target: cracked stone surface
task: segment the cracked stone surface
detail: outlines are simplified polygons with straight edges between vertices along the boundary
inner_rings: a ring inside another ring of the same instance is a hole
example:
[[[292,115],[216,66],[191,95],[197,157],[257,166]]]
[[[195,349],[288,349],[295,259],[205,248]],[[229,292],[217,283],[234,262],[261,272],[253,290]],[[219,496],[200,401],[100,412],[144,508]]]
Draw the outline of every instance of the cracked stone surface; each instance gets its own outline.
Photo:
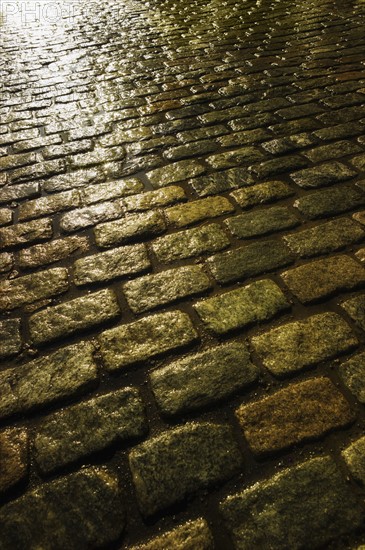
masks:
[[[251,550],[365,549],[363,448],[365,389],[365,175],[365,3],[361,0],[260,1],[138,0],[60,1],[53,3],[0,2],[0,493],[0,550],[104,549]]]

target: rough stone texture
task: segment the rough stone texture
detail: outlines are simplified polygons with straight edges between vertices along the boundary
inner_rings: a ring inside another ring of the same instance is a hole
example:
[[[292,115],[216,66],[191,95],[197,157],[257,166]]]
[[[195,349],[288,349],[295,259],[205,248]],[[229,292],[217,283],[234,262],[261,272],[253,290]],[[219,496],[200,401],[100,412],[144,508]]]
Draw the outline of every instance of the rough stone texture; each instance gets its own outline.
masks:
[[[337,291],[350,290],[357,288],[365,284],[365,270],[357,261],[345,255],[318,260],[309,263],[282,273],[281,277],[292,293],[303,303],[310,303],[330,296]]]
[[[344,383],[348,388],[355,396],[361,403],[365,404],[365,374],[364,370],[365,358],[365,353],[363,352],[355,355],[345,362],[340,365],[338,372]]]
[[[115,442],[120,442],[142,436],[146,430],[146,421],[144,413],[144,407],[138,391],[133,388],[126,388],[97,397],[48,416],[41,422],[36,434],[34,444],[36,462],[43,473],[48,473],[90,454],[101,450]]]
[[[357,175],[355,171],[347,167],[343,164],[335,161],[332,161],[312,168],[308,168],[291,174],[291,177],[297,185],[305,188],[309,188],[326,186],[345,181],[352,178]]]
[[[318,457],[278,473],[268,480],[259,482],[240,493],[227,497],[221,505],[221,511],[234,541],[235,548],[241,550],[269,547],[273,550],[297,550],[312,549],[325,546],[332,540],[360,526],[363,516],[359,501],[353,494],[331,457]]]
[[[68,274],[66,269],[62,268],[56,268],[9,280],[5,280],[0,283],[0,310],[2,311],[14,309],[41,299],[59,295],[68,290]]]
[[[230,213],[234,211],[233,205],[225,197],[221,197],[210,197],[203,199],[172,207],[165,210],[165,214],[169,224],[179,228],[190,225],[196,222]]]
[[[250,355],[245,345],[238,343],[230,343],[185,358],[153,371],[150,376],[152,389],[159,407],[164,414],[173,415],[201,408],[219,401],[237,391],[250,385],[258,378],[259,370],[250,360]]]
[[[285,376],[302,369],[333,358],[340,354],[351,350],[358,343],[349,326],[338,314],[328,312],[322,314],[314,315],[303,321],[298,321],[282,325],[266,333],[256,336],[251,339],[253,345],[266,368],[276,376]]]
[[[7,225],[11,223],[13,218],[13,213],[11,209],[9,208],[1,208],[0,211],[0,226]]]
[[[154,191],[147,192],[143,194],[136,195],[122,200],[122,204],[127,211],[144,211],[165,206],[186,200],[185,191],[180,187],[172,186],[165,189],[161,189]]]
[[[357,296],[346,301],[341,303],[341,306],[352,319],[359,325],[361,329],[365,331],[365,295],[364,294]]]
[[[239,280],[258,275],[270,270],[287,265],[293,261],[294,257],[282,240],[275,240],[271,239],[262,241],[217,254],[207,259],[207,263],[214,277],[218,282],[223,283]]]
[[[242,405],[236,412],[241,427],[252,451],[258,455],[276,452],[298,443],[313,439],[317,439],[334,429],[344,427],[354,420],[355,416],[346,400],[328,378],[317,377],[290,386],[258,401]]]
[[[71,397],[84,392],[98,381],[98,371],[93,357],[94,347],[88,343],[81,343],[63,348],[47,356],[35,360],[21,366],[1,371],[0,376],[0,387],[2,398],[0,405],[0,414],[1,418],[17,413],[40,407],[68,397]]]
[[[38,220],[12,226],[5,227],[0,229],[0,249],[9,248],[43,241],[52,237],[53,233],[52,222],[47,219],[43,220]]]
[[[6,491],[25,479],[28,474],[28,434],[25,429],[9,428],[0,433],[0,494]]]
[[[354,223],[350,218],[341,218],[335,220],[323,223],[312,228],[285,236],[284,239],[287,243],[290,249],[302,257],[309,257],[336,251],[346,246],[364,239],[365,233],[358,224]]]
[[[194,178],[189,181],[190,185],[198,195],[198,196],[203,197],[220,193],[248,185],[251,185],[254,181],[245,168],[235,168],[226,170],[201,177]]]
[[[230,231],[236,236],[243,239],[267,234],[273,232],[294,227],[299,224],[299,221],[292,211],[285,207],[272,207],[270,208],[242,214],[231,218],[225,221],[226,224]]]
[[[88,250],[89,244],[87,237],[70,236],[63,239],[56,239],[50,242],[32,246],[26,249],[19,251],[18,260],[20,267],[31,268],[51,264],[69,257],[74,254],[81,254]]]
[[[28,201],[19,207],[19,220],[25,220],[32,219],[62,211],[78,207],[81,203],[78,191],[71,190],[61,193]]]
[[[2,536],[0,543],[1,550],[9,550],[13,548],[41,548],[45,550],[62,550],[66,548],[78,550],[98,547],[112,543],[123,531],[125,524],[125,515],[123,503],[123,496],[119,488],[117,476],[104,468],[88,468],[48,483],[36,489],[19,499],[4,506],[0,512],[0,529]]]
[[[147,516],[167,507],[182,499],[187,495],[197,490],[230,478],[241,466],[242,458],[230,426],[208,423],[191,423],[166,432],[136,447],[129,455],[129,461],[138,500],[142,513]]]
[[[346,463],[354,479],[364,486],[365,484],[365,437],[363,437],[353,442],[342,452],[342,456]]]
[[[166,223],[161,213],[157,211],[154,211],[145,213],[126,216],[125,218],[102,224],[97,225],[94,229],[95,240],[97,245],[102,248],[107,248],[119,244],[123,244],[130,241],[140,239],[147,239],[163,232],[166,227]]]
[[[339,187],[321,190],[316,192],[307,194],[301,197],[294,202],[293,206],[297,208],[304,215],[310,219],[314,219],[339,214],[359,207],[365,204],[365,193],[359,189],[352,185],[348,185],[344,184]]]
[[[98,185],[91,185],[81,189],[80,196],[83,204],[92,204],[109,200],[119,197],[123,197],[143,191],[143,183],[136,178],[130,178],[130,179],[97,184]]]
[[[219,225],[213,223],[206,225],[175,233],[156,239],[152,245],[152,248],[155,254],[160,261],[169,263],[181,259],[198,256],[205,253],[213,252],[224,249],[229,245],[229,241],[225,233]]]
[[[273,281],[266,279],[213,297],[195,304],[194,307],[200,317],[206,326],[216,334],[223,334],[232,330],[245,327],[254,323],[264,321],[270,319],[278,313],[290,307],[284,295],[279,288]]]
[[[68,233],[77,231],[94,225],[98,223],[104,222],[118,218],[122,216],[122,210],[120,204],[116,202],[106,202],[95,205],[73,210],[65,214],[61,217],[60,226],[63,231]]]
[[[107,289],[92,293],[52,307],[47,308],[31,316],[29,320],[29,329],[31,339],[36,345],[66,337],[75,333],[98,326],[104,322],[114,319],[119,316],[120,311],[115,294],[112,290]]]
[[[75,284],[78,286],[101,281],[108,281],[115,278],[142,272],[150,267],[150,262],[147,255],[146,246],[142,244],[117,248],[109,251],[85,257],[76,261],[74,265],[74,274]]]
[[[210,289],[212,285],[209,279],[199,266],[188,266],[169,270],[153,275],[148,275],[126,283],[124,284],[123,289],[126,296],[129,307],[136,313],[150,310],[154,308],[174,301],[178,299],[198,294]]]
[[[20,329],[21,327],[21,319],[7,319],[9,320],[0,321],[0,332],[1,336],[0,343],[0,358],[4,358],[9,357],[18,353],[21,349],[22,345]]]
[[[98,338],[101,348],[102,355],[106,368],[111,371],[139,362],[143,361],[165,352],[170,351],[191,343],[198,337],[188,315],[179,311],[175,311],[151,316],[135,322],[117,327],[103,332]]]
[[[243,189],[239,189],[231,193],[231,195],[242,208],[246,208],[260,204],[270,203],[290,196],[294,194],[293,190],[291,188],[287,183],[279,181],[270,181],[251,186]]]
[[[130,550],[160,550],[163,548],[170,548],[176,550],[213,550],[214,546],[213,538],[207,523],[204,519],[200,518],[194,521],[190,521],[147,542],[147,543],[131,547]]]
[[[162,168],[157,168],[146,174],[148,178],[154,187],[164,187],[172,183],[189,179],[204,173],[206,169],[201,163],[194,160],[181,160],[180,162],[176,162]]]

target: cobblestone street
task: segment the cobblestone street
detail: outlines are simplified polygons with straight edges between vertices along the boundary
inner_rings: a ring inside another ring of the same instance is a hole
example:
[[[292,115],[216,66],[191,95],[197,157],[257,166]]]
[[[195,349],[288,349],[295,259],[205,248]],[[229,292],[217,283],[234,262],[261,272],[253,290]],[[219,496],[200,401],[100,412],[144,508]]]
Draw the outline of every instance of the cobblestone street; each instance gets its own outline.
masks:
[[[219,0],[129,0],[0,2],[0,550],[311,550],[365,550],[365,1]]]

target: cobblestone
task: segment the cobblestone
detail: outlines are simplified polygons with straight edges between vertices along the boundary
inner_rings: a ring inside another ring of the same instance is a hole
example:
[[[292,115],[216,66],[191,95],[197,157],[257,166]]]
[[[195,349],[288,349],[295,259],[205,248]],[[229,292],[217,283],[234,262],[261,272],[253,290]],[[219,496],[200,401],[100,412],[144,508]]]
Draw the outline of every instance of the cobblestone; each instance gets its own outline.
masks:
[[[240,493],[227,497],[220,506],[227,525],[233,537],[236,548],[247,548],[262,547],[269,542],[271,549],[318,547],[326,545],[332,540],[360,525],[362,515],[359,502],[343,479],[333,460],[329,456],[315,458],[280,472],[268,480],[259,482]],[[266,513],[269,505],[272,514]]]
[[[10,248],[19,246],[43,241],[49,239],[53,236],[52,220],[46,219],[45,220],[33,221],[3,228],[0,228],[0,249]]]
[[[186,358],[153,371],[150,376],[152,389],[158,404],[162,412],[167,415],[174,415],[194,410],[216,403],[235,392],[251,385],[258,378],[259,370],[250,360],[250,355],[246,346],[238,343],[231,343]],[[195,383],[199,379],[199,386]]]
[[[19,220],[27,220],[41,217],[65,210],[68,210],[80,206],[80,199],[78,191],[68,191],[59,194],[55,194],[49,197],[43,197],[26,202],[19,207]]]
[[[120,204],[116,202],[106,202],[101,204],[73,210],[70,212],[63,215],[60,222],[61,229],[65,232],[69,233],[78,231],[78,230],[90,227],[98,223],[109,221],[122,216],[122,210]]]
[[[233,212],[235,207],[224,197],[209,197],[207,198],[172,207],[165,210],[165,214],[169,223],[178,228],[184,227],[203,220],[216,217]]]
[[[305,258],[337,251],[346,246],[361,241],[364,237],[364,232],[358,225],[348,218],[342,218],[320,224],[312,228],[285,236],[284,239],[292,251]]]
[[[124,284],[123,289],[126,296],[129,307],[136,313],[147,311],[182,298],[195,295],[211,289],[212,285],[209,279],[199,266],[188,266],[169,270],[156,274],[142,277]]]
[[[268,320],[280,312],[290,307],[279,287],[272,281],[268,279],[255,282],[245,287],[230,291],[197,303],[194,306],[198,314],[206,326],[216,334],[223,334],[234,329],[242,328],[257,322]]]
[[[119,277],[142,272],[149,268],[150,264],[145,245],[140,244],[122,247],[76,260],[74,267],[74,277],[76,286],[81,286],[90,283],[94,283],[102,281],[108,281]]]
[[[7,319],[9,320],[0,321],[0,332],[2,336],[0,344],[0,357],[3,358],[11,356],[17,354],[21,350],[22,346],[21,336],[20,332],[21,324],[21,319]]]
[[[191,423],[162,434],[151,440],[136,447],[129,455],[129,461],[140,507],[143,514],[150,515],[182,499],[187,495],[199,489],[228,479],[240,468],[242,459],[241,454],[230,427],[211,423]]]
[[[356,176],[356,172],[348,168],[343,164],[335,161],[329,163],[325,163],[314,168],[308,168],[291,174],[291,177],[297,185],[306,188],[321,187],[348,180]]]
[[[147,543],[135,546],[129,550],[159,550],[164,547],[167,548],[169,547],[175,550],[192,550],[197,547],[201,550],[212,550],[214,547],[214,542],[209,528],[207,523],[204,519],[200,518],[194,521],[190,521],[147,542]]]
[[[0,384],[2,399],[0,406],[0,418],[41,407],[47,404],[77,395],[84,392],[98,381],[98,372],[93,356],[94,347],[90,344],[80,343],[59,350],[46,357],[34,360],[22,366],[0,371]]]
[[[352,319],[359,325],[361,329],[365,331],[365,294],[360,295],[341,303],[341,306]]]
[[[239,168],[232,168],[234,169],[227,170],[198,178],[191,179],[189,183],[196,193],[201,197],[203,197],[220,193],[248,185],[253,183],[252,179],[245,169]]]
[[[185,200],[186,198],[184,190],[180,187],[172,186],[165,189],[161,189],[134,196],[123,200],[122,204],[127,211],[144,211],[176,203]]]
[[[66,337],[72,334],[100,325],[104,322],[114,319],[119,316],[120,311],[114,292],[107,289],[45,309],[32,315],[29,320],[29,329],[31,339],[36,345]]]
[[[1,462],[0,485],[0,494],[8,490],[26,478],[28,474],[29,460],[28,445],[29,447],[28,436],[26,430],[13,428],[0,432],[0,450]]]
[[[40,245],[35,245],[19,251],[18,258],[19,266],[23,268],[32,268],[40,266],[44,266],[67,258],[73,255],[81,254],[87,251],[89,246],[88,239],[85,237],[72,236],[61,239],[56,239]]]
[[[334,429],[344,427],[354,420],[355,416],[343,396],[328,378],[318,377],[292,385],[261,400],[242,405],[236,412],[241,427],[252,451],[259,455],[275,452],[301,442],[320,437]]]
[[[50,548],[49,533],[52,532],[52,547],[56,550],[66,547],[72,549],[87,549],[92,545],[100,546],[113,542],[121,533],[125,524],[125,516],[122,495],[118,486],[118,477],[104,468],[89,468],[50,482],[15,501],[9,503],[3,507],[0,513],[0,524],[2,532],[1,548],[5,550],[11,548],[37,547]],[[78,520],[75,524],[75,516]]]
[[[69,286],[67,269],[62,268],[54,268],[36,274],[26,275],[15,279],[5,280],[0,283],[0,311],[11,310],[42,299],[59,295],[67,291]]]
[[[112,371],[136,363],[146,360],[162,353],[176,349],[194,342],[198,336],[188,316],[180,310],[151,316],[129,324],[105,331],[98,337],[104,362],[107,369]]]
[[[356,397],[361,403],[365,403],[365,377],[364,373],[363,364],[365,357],[365,353],[359,353],[350,358],[349,360],[341,364],[338,370],[339,374],[342,379],[344,383],[348,388]]]
[[[38,465],[43,473],[49,473],[92,453],[102,450],[116,441],[120,442],[143,436],[146,430],[146,424],[143,404],[139,394],[134,388],[126,388],[115,392],[103,395],[53,414],[45,418],[40,425],[34,441],[35,457]]]
[[[338,315],[334,313],[328,312],[309,317],[303,321],[297,321],[283,325],[268,332],[253,337],[251,341],[256,351],[267,369],[275,375],[281,377],[333,358],[342,353],[349,351],[356,346],[358,342],[349,325]]]
[[[299,220],[291,210],[286,207],[275,206],[269,208],[242,214],[229,219],[225,222],[232,234],[242,239],[250,238],[255,236],[264,235],[273,232],[294,227],[299,224]]]
[[[242,208],[248,208],[252,206],[278,201],[278,200],[292,196],[294,193],[287,183],[279,181],[271,181],[253,185],[249,187],[232,192],[231,195]]]
[[[353,442],[342,452],[342,456],[346,463],[354,479],[360,483],[361,485],[365,485],[365,437],[363,437]]]
[[[328,297],[340,290],[350,290],[358,288],[365,284],[365,269],[356,261],[349,256],[342,255],[329,258],[318,260],[287,271],[281,274],[283,280],[293,294],[303,303],[311,303]]]
[[[163,262],[172,262],[176,260],[192,257],[200,256],[202,254],[212,252],[226,248],[229,244],[227,236],[218,224],[212,223],[204,226],[195,228],[158,238],[153,243],[152,248],[158,259]]]
[[[170,164],[162,168],[158,168],[152,171],[147,172],[147,176],[154,187],[164,187],[171,184],[189,179],[190,178],[198,176],[202,174],[206,171],[205,167],[197,161],[193,160],[182,160],[182,161]]]
[[[361,190],[352,185],[342,185],[341,187],[322,190],[304,196],[298,199],[294,203],[294,207],[298,208],[299,211],[310,219],[316,219],[343,213],[356,208],[360,207],[365,204],[365,195]]]
[[[97,245],[102,248],[108,248],[112,246],[140,239],[147,239],[164,232],[166,228],[166,223],[161,213],[157,211],[153,211],[140,214],[131,214],[120,220],[97,225],[94,229],[95,240]]]

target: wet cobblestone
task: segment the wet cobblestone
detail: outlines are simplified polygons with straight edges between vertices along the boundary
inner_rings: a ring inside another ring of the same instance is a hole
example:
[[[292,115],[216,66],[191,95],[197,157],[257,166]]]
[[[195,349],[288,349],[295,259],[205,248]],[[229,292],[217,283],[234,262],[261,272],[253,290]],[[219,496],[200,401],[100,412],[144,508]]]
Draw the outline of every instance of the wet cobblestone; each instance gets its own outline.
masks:
[[[0,549],[174,549],[178,550],[299,549],[358,550],[365,547],[364,523],[365,285],[364,211],[365,201],[365,8],[362,0],[311,0],[299,5],[290,0],[245,1],[107,0],[92,2],[58,0],[54,2],[0,3]]]

